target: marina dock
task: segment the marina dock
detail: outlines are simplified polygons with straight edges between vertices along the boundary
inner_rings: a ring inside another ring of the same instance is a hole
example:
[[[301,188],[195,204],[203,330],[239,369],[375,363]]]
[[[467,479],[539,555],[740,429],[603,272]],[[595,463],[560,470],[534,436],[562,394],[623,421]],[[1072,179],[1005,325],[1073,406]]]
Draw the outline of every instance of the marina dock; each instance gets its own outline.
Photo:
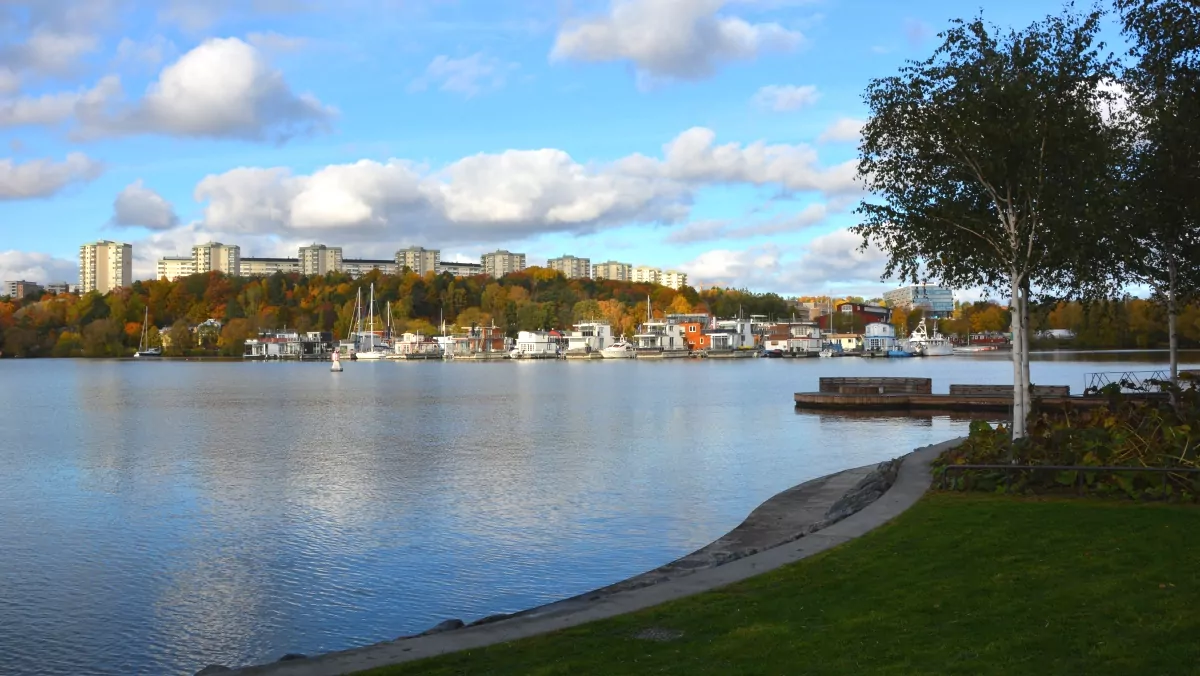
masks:
[[[1012,405],[1012,386],[951,384],[947,394],[933,394],[930,378],[865,378],[821,377],[819,381],[819,391],[796,393],[794,399],[796,408],[808,410],[885,411],[947,411],[970,412],[1009,411]],[[1071,396],[1069,386],[1034,386],[1032,394],[1040,403],[1055,406],[1068,404],[1079,407],[1105,405],[1108,399],[1102,397]]]

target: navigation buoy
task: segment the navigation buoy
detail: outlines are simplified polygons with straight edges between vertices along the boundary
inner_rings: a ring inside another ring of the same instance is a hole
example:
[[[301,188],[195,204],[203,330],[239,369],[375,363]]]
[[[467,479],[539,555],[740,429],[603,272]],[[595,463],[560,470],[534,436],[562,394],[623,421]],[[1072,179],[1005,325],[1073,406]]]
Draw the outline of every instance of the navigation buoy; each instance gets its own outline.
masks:
[[[342,372],[343,368],[340,360],[340,356],[339,352],[335,350],[332,354],[331,372]]]

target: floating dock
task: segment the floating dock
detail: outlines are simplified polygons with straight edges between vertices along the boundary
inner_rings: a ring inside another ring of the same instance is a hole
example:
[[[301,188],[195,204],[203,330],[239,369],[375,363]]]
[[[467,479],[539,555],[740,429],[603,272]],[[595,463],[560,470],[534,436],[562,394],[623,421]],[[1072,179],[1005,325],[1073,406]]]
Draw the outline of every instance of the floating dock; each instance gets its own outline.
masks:
[[[795,408],[808,410],[883,411],[949,411],[966,412],[1009,411],[1012,406],[1013,387],[1003,385],[951,385],[949,394],[932,394],[932,380],[928,378],[857,378],[823,377],[819,379],[819,392],[795,393]],[[1108,403],[1105,397],[1071,396],[1069,386],[1034,386],[1032,394],[1040,404],[1055,406],[1068,404],[1078,407],[1099,406]]]

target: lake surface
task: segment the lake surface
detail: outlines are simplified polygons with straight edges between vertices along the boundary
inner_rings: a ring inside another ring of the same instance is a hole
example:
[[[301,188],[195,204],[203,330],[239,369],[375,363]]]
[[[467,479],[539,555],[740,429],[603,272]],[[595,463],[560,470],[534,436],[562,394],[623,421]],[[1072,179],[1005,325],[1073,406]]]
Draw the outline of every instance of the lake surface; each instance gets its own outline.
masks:
[[[455,616],[468,622],[493,613],[516,611],[607,585],[685,555],[724,534],[769,496],[808,479],[904,454],[911,449],[965,434],[969,421],[941,416],[917,417],[797,413],[791,394],[815,389],[820,375],[928,376],[941,393],[952,383],[1012,383],[1007,355],[901,360],[717,360],[476,363],[350,363],[336,376],[323,364],[158,361],[4,360],[0,366],[0,672],[16,674],[191,674],[210,662],[236,666],[276,659],[288,651],[311,654],[393,639]],[[1035,356],[1033,381],[1083,389],[1085,372],[1159,369],[1165,353],[1056,354]]]

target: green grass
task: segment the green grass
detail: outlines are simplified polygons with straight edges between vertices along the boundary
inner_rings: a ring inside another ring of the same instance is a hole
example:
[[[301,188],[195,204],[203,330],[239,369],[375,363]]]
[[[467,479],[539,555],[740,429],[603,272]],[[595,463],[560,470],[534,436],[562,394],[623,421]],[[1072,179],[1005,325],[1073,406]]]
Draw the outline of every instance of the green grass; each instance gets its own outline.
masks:
[[[1200,507],[1085,500],[1027,500],[968,494],[931,494],[891,524],[837,549],[742,583],[633,614],[525,640],[371,671],[372,676],[475,674],[905,674],[1200,674]],[[647,627],[684,632],[678,640],[657,643],[633,637]]]

